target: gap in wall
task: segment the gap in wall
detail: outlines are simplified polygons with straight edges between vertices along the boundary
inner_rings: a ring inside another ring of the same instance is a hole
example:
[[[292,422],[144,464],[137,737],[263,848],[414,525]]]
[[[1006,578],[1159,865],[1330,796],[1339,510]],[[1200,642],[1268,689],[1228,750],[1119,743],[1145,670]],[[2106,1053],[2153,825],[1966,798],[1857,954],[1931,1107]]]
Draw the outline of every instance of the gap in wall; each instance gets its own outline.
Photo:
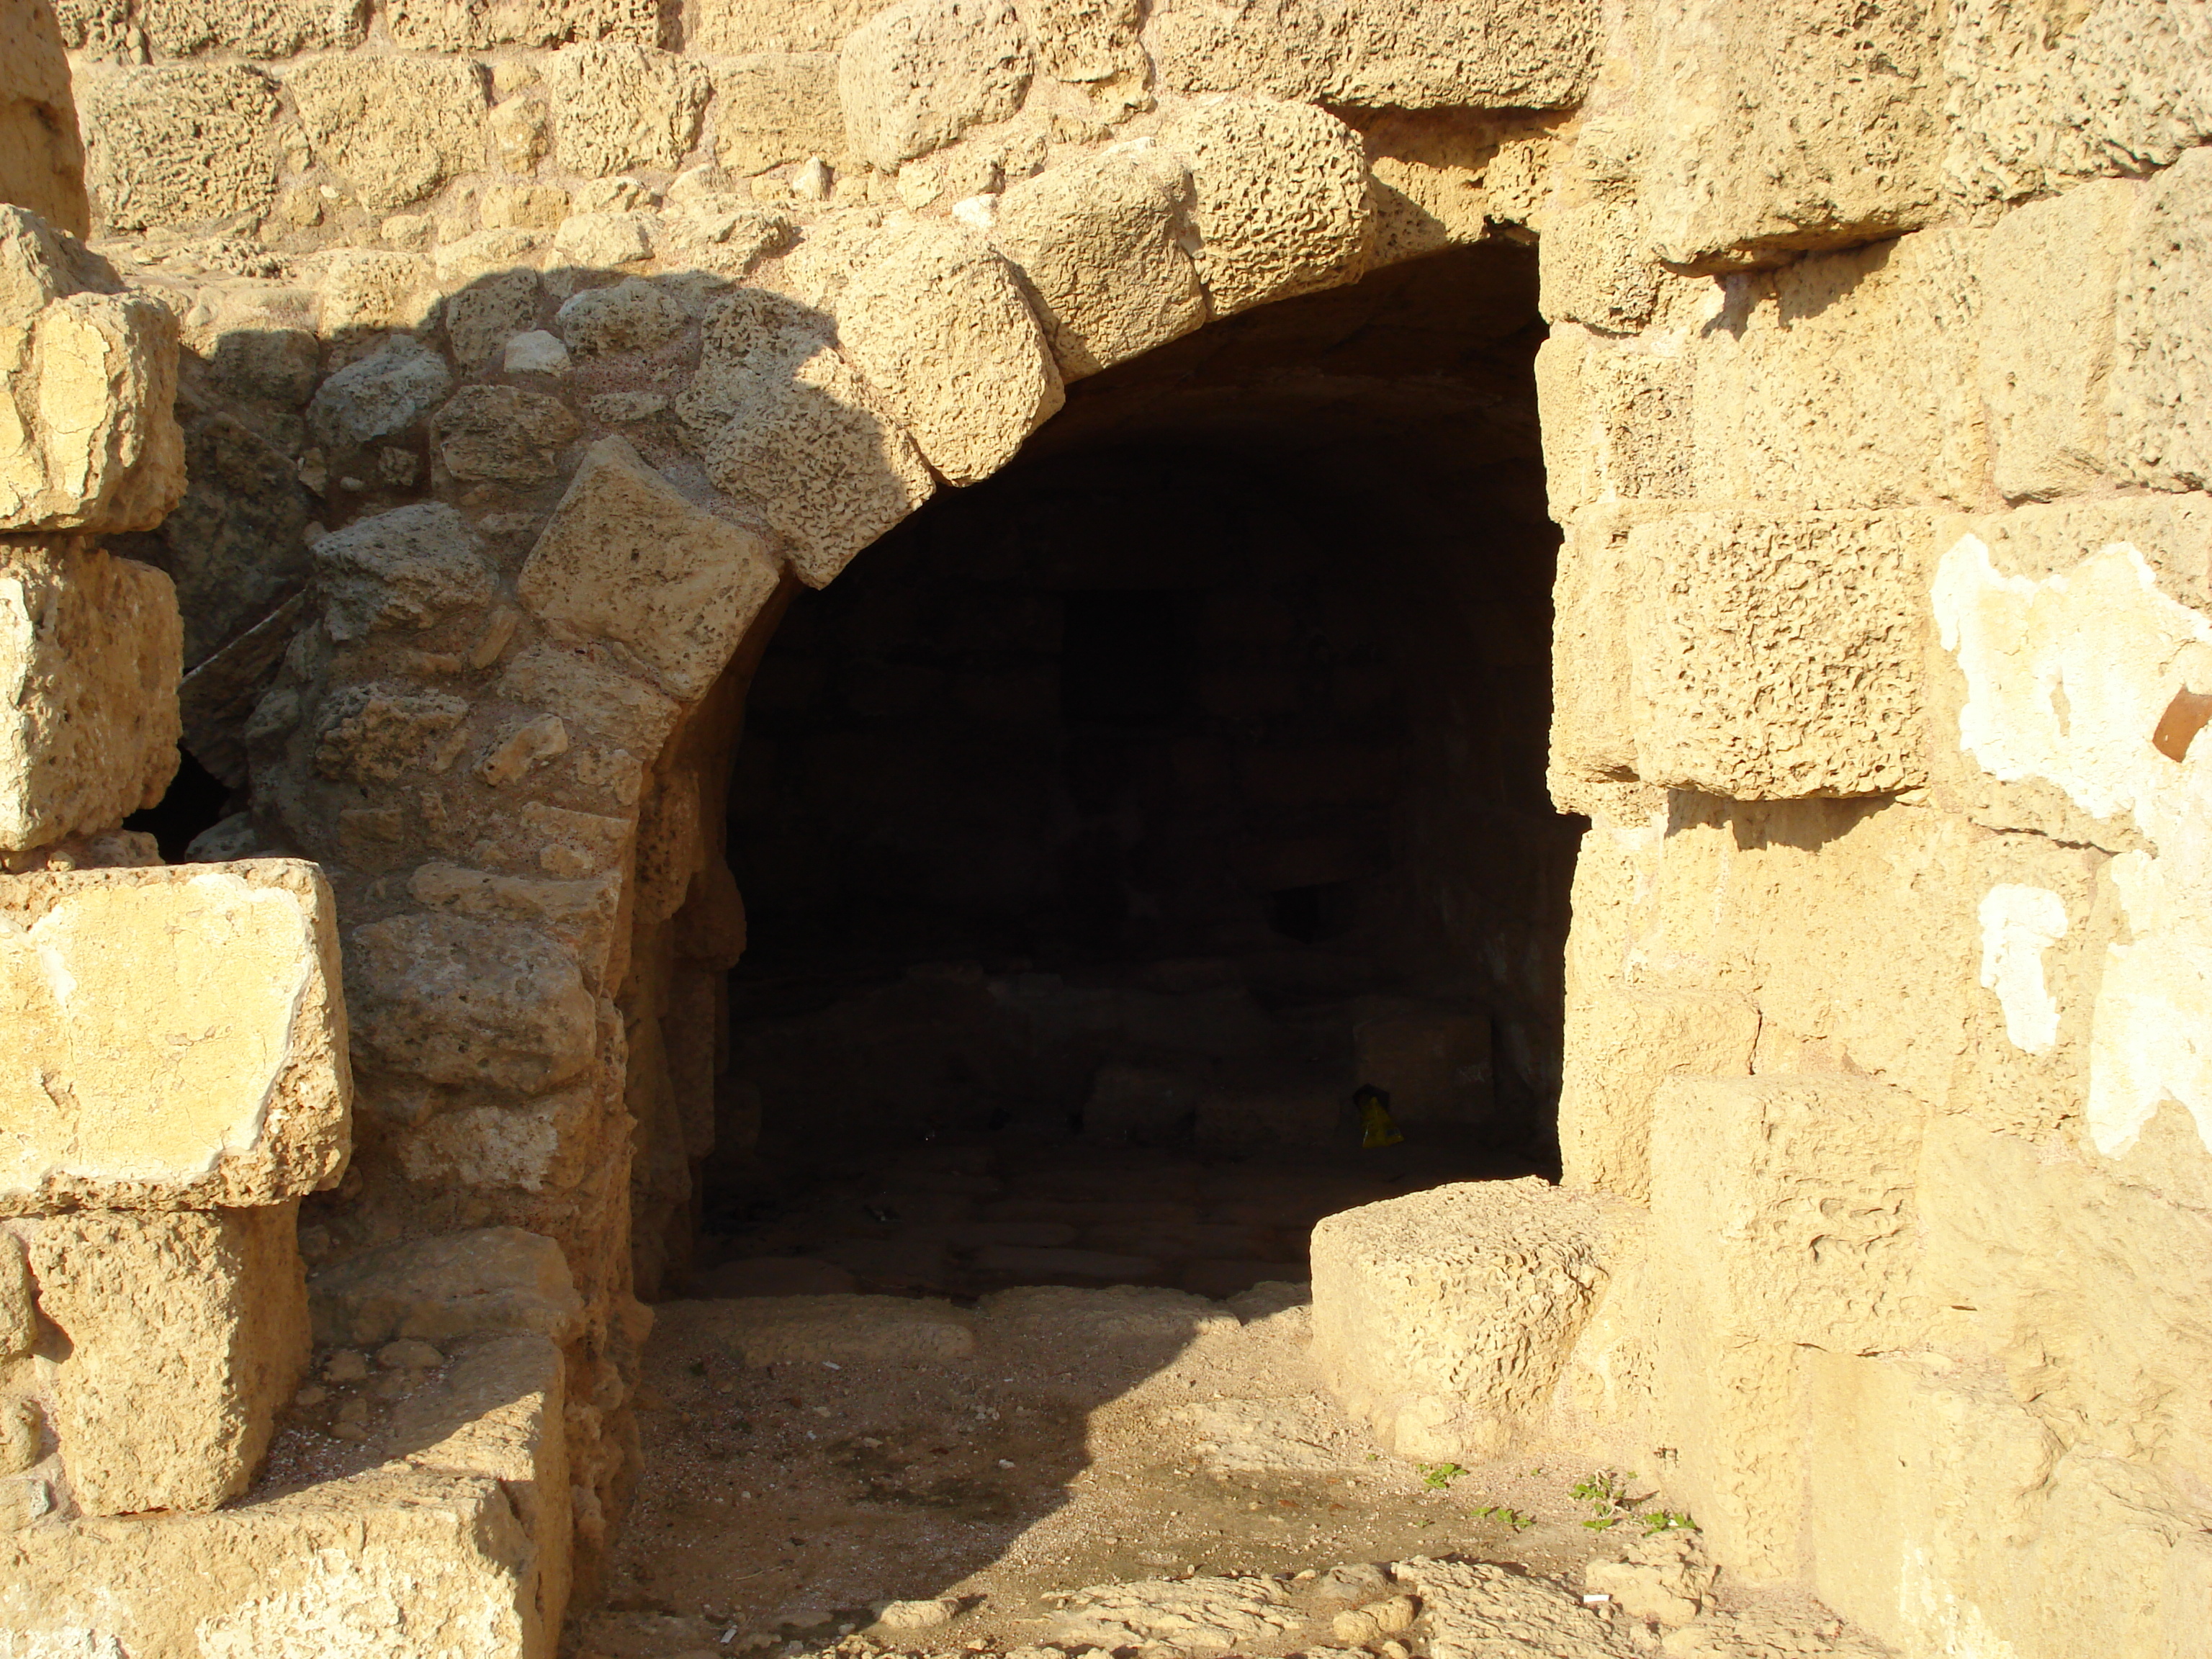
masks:
[[[1320,1213],[1439,1181],[1552,1169],[1563,952],[1577,821],[1553,814],[1543,788],[1554,530],[1546,519],[1532,377],[1539,321],[1532,250],[1502,240],[1386,270],[1355,286],[1248,313],[1072,388],[1068,407],[997,477],[939,497],[787,614],[752,684],[729,787],[728,859],[748,904],[750,945],[729,981],[728,1085],[708,1168],[693,1294],[847,1288],[972,1295],[1012,1283],[1152,1282],[1224,1296],[1265,1278],[1304,1278],[1305,1235]],[[1370,1147],[1352,1095],[1363,1083],[1387,1089],[1401,1144]]]

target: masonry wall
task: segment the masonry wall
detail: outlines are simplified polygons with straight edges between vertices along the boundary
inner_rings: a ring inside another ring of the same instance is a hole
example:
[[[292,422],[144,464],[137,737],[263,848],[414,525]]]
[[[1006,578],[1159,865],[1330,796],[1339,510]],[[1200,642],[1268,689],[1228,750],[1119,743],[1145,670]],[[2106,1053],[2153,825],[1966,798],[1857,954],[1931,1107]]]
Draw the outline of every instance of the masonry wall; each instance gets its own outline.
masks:
[[[1577,879],[1562,1127],[1569,1182],[1647,1209],[1649,1251],[1622,1255],[1565,1384],[1593,1429],[1643,1450],[1737,1572],[1796,1578],[1906,1649],[1943,1654],[2191,1651],[2208,1585],[2205,1282],[2212,1091],[2191,1034],[2212,1000],[2197,735],[2212,688],[2204,290],[2212,282],[2212,44],[2202,11],[2132,0],[2076,9],[1811,5],[962,7],[301,6],[110,0],[64,7],[100,249],[180,321],[189,492],[137,552],[173,574],[185,619],[186,747],[240,794],[205,852],[298,852],[324,865],[339,906],[360,1103],[352,1173],[303,1213],[302,1248],[327,1276],[366,1249],[507,1223],[558,1240],[584,1295],[566,1408],[586,1559],[622,1494],[634,1234],[665,1239],[713,1115],[713,981],[742,945],[742,907],[714,842],[744,679],[792,584],[819,585],[929,493],[994,471],[1080,376],[1224,316],[1461,240],[1534,234],[1552,337],[1538,364],[1552,512],[1563,526],[1553,765],[1558,805],[1592,817]]]

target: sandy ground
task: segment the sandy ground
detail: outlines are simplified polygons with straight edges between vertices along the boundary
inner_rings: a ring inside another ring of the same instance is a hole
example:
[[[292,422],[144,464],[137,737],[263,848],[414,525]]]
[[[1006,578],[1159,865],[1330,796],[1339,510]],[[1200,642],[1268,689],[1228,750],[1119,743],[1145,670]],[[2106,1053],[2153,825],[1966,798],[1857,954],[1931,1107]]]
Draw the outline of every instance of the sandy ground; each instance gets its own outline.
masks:
[[[640,1398],[645,1468],[604,1607],[572,1624],[570,1659],[629,1659],[772,1650],[967,1653],[1127,1646],[1069,1623],[1071,1592],[1123,1583],[1157,1597],[1236,1577],[1283,1610],[1237,1636],[1201,1631],[1133,1641],[1142,1656],[1231,1648],[1258,1655],[1319,1651],[1330,1644],[1331,1570],[1428,1557],[1504,1564],[1568,1624],[1492,1650],[1442,1628],[1451,1594],[1431,1593],[1436,1616],[1371,1649],[1384,1659],[1659,1652],[1702,1656],[1879,1653],[1811,1602],[1717,1588],[1714,1618],[1674,1633],[1580,1609],[1584,1563],[1620,1554],[1643,1528],[1587,1528],[1594,1510],[1569,1491],[1594,1470],[1557,1451],[1459,1472],[1429,1469],[1383,1454],[1327,1400],[1309,1354],[1303,1287],[1266,1285],[1224,1303],[1158,1287],[1012,1289],[965,1310],[945,1302],[856,1295],[684,1302],[662,1306]],[[876,1622],[885,1602],[943,1600],[943,1623],[899,1632]]]

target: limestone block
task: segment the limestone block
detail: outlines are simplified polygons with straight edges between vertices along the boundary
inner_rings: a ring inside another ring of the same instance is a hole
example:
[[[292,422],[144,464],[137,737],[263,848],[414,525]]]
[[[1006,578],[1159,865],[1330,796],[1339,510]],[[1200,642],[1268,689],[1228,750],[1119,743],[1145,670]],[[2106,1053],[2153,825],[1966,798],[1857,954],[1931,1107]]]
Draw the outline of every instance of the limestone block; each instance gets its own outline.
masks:
[[[18,1065],[0,1085],[6,1151],[0,1161],[0,1214],[19,1214],[63,1203],[94,1203],[107,1207],[270,1205],[335,1183],[349,1154],[349,1087],[331,896],[313,866],[286,859],[46,873],[8,878],[0,893],[0,983]]]
[[[1924,514],[1817,514],[1784,518],[1745,510],[1683,514],[1639,526],[1628,536],[1628,558],[1642,562],[1647,595],[1633,640],[1632,677],[1638,712],[1636,777],[1648,782],[1746,800],[1877,794],[1913,787],[1927,781],[1921,685],[1933,521]]]
[[[1633,206],[1607,200],[1554,206],[1547,215],[1539,246],[1540,307],[1547,321],[1572,321],[1613,333],[1632,332],[1649,324],[1658,304],[1658,289],[1668,276],[1650,258],[1643,215]]]
[[[1594,505],[1638,501],[1680,503],[1696,496],[1701,454],[1692,441],[1693,363],[1674,351],[1654,350],[1649,339],[1609,340],[1571,322],[1556,325],[1536,354],[1535,378],[1545,453],[1547,502],[1553,515],[1564,523],[1577,520]]]
[[[534,329],[538,319],[541,283],[534,270],[515,270],[486,273],[446,299],[442,311],[447,339],[456,359],[465,370],[480,369],[499,354],[510,338]]]
[[[582,982],[574,957],[543,933],[520,924],[438,914],[401,915],[356,928],[345,939],[347,984],[356,1045],[374,1063],[453,1086],[479,1083],[521,1091],[549,1089],[575,1077],[589,1063],[598,1041],[596,1002]]]
[[[694,148],[712,85],[705,69],[672,54],[643,46],[607,43],[570,46],[556,53],[546,67],[546,79],[551,98],[556,159],[564,169],[592,178],[605,178],[631,168],[672,168]]]
[[[519,574],[518,591],[524,602],[556,633],[616,641],[630,647],[672,696],[689,701],[705,694],[777,586],[778,567],[758,537],[689,502],[618,435],[594,443]]]
[[[1201,242],[1196,265],[1217,318],[1257,305],[1351,281],[1359,275],[1370,216],[1364,149],[1358,133],[1311,106],[1241,96],[1177,112],[1163,128],[1159,142],[1190,166],[1196,191],[1192,220]]]
[[[1773,275],[1736,277],[1714,286],[1717,315],[1710,311],[1683,345],[1692,379],[1691,488],[1656,492],[1718,501],[1793,501],[1812,508],[1881,507],[1937,502],[1978,503],[1987,483],[1986,442],[1976,380],[1981,328],[1977,276],[1984,232],[1942,228],[1844,252],[1808,257]]]
[[[14,0],[0,13],[0,201],[21,205],[60,229],[79,237],[89,233],[90,216],[84,181],[84,158],[64,46],[52,6],[44,0]]]
[[[346,0],[143,0],[136,13],[155,51],[163,58],[185,58],[213,50],[258,59],[283,58],[302,52],[351,48],[362,43],[367,21],[362,8]]]
[[[1683,1286],[1654,1230],[1650,1280],[1656,1328],[1650,1352],[1653,1439],[1674,1453],[1663,1474],[1667,1506],[1693,1515],[1711,1554],[1735,1580],[1753,1583],[1802,1580],[1807,1474],[1808,1369],[1812,1352],[1784,1341],[1765,1340],[1716,1328],[1693,1286]]]
[[[1995,482],[2008,497],[2044,499],[2093,483],[2106,468],[2109,446],[2106,394],[2113,366],[2118,291],[2130,216],[2140,192],[2132,183],[2097,183],[2014,210],[1997,222],[1983,249],[1980,272],[1983,335],[1978,385],[1987,407]]]
[[[779,165],[818,156],[832,160],[845,154],[844,112],[837,93],[836,54],[827,52],[759,52],[708,64],[714,88],[712,116],[715,161],[731,172],[748,177]]]
[[[2212,359],[2197,321],[2212,296],[2212,151],[2191,151],[2144,188],[2129,230],[2115,320],[2117,341],[2111,384],[2111,439],[2118,475],[2125,481],[2168,491],[2212,488],[2212,413],[2203,406],[2212,393]]]
[[[1911,1094],[1868,1078],[1839,1073],[1735,1078],[1668,1077],[1651,1104],[1650,1193],[1653,1247],[1697,1286],[1697,1302],[1714,1331],[1729,1336],[1863,1352],[1907,1347],[1925,1327],[1918,1291],[1916,1189],[1923,1108]]]
[[[195,224],[238,215],[259,216],[275,203],[279,168],[273,126],[280,109],[276,85],[265,73],[245,64],[128,68],[87,78],[82,114],[88,145],[87,179],[99,221],[110,233]]]
[[[652,255],[652,240],[648,216],[641,213],[577,213],[564,220],[554,237],[554,251],[567,264],[587,270],[604,270],[644,260]]]
[[[610,287],[585,289],[563,302],[556,318],[556,327],[570,350],[587,355],[649,349],[676,336],[690,321],[683,306],[661,287],[647,280],[632,276]]]
[[[1021,0],[1021,18],[1035,41],[1038,70],[1053,78],[1083,87],[1116,83],[1140,92],[1150,78],[1150,66],[1140,35],[1145,14],[1138,0]]]
[[[410,330],[423,322],[436,305],[432,263],[416,254],[369,250],[340,250],[325,257],[319,281],[320,325],[324,335],[337,337],[352,331]]]
[[[956,485],[977,482],[1006,464],[1036,428],[1060,408],[1065,396],[1059,371],[1010,265],[975,233],[948,222],[925,222],[882,238],[838,300],[839,342],[853,365],[879,392],[933,467]]]
[[[22,1243],[11,1234],[0,1232],[0,1361],[28,1356],[33,1350],[37,1336],[35,1293]]]
[[[614,871],[581,880],[554,881],[497,874],[434,861],[417,867],[409,889],[418,904],[486,920],[523,922],[541,928],[575,955],[588,982],[604,986],[607,975],[623,883]]]
[[[1193,196],[1189,171],[1178,158],[1143,141],[1073,161],[1012,185],[1002,196],[992,234],[998,248],[1019,268],[1064,380],[1080,378],[1180,337],[1204,323],[1208,309],[1194,264],[1185,246]]]
[[[1568,524],[1554,580],[1552,723],[1547,778],[1554,803],[1563,811],[1584,811],[1601,796],[1589,785],[1623,783],[1636,780],[1632,642],[1644,589],[1640,563],[1628,556],[1628,533],[1638,524],[1664,515],[1667,507],[1638,503],[1585,507]]]
[[[434,454],[455,479],[526,485],[546,483],[557,475],[559,453],[581,434],[581,425],[562,402],[544,394],[502,386],[464,386],[433,417],[432,432]]]
[[[512,1227],[496,1227],[418,1239],[367,1251],[316,1275],[307,1290],[317,1341],[370,1348],[400,1337],[437,1343],[474,1334],[518,1333],[566,1341],[580,1329],[584,1308],[559,1247],[550,1238]]]
[[[1392,1117],[1406,1127],[1478,1122],[1488,1115],[1492,1104],[1490,1015],[1485,1011],[1412,999],[1376,995],[1358,999],[1352,1007],[1355,1071],[1359,1081],[1389,1091]]]
[[[1576,984],[1568,1000],[1559,1121],[1564,1185],[1644,1202],[1650,1200],[1650,1143],[1654,1099],[1662,1082],[1670,1076],[1748,1077],[1759,1024],[1758,1008],[1747,999],[1723,992],[1603,984]]]
[[[457,757],[460,739],[448,737],[469,713],[466,701],[438,690],[416,693],[379,682],[344,686],[325,699],[317,714],[317,739],[313,758],[316,774],[329,780],[364,785],[392,782],[412,768],[447,770]]]
[[[270,1439],[276,1408],[297,1385],[309,1358],[307,1310],[294,1204],[264,1208],[151,1213],[81,1211],[29,1224],[29,1258],[42,1314],[68,1338],[69,1357],[52,1369],[52,1415],[66,1479],[77,1504],[90,1516],[112,1516],[155,1510],[205,1513],[246,1488]]]
[[[581,5],[574,0],[392,0],[380,9],[394,40],[415,51],[458,53],[480,52],[503,46],[556,46],[576,40],[614,40],[649,46],[659,44],[659,9],[655,0],[593,0]]]
[[[845,37],[885,8],[890,0],[685,0],[683,28],[684,48],[693,54],[730,54],[835,52]]]
[[[708,313],[698,375],[672,406],[716,488],[763,514],[801,580],[815,588],[828,584],[856,553],[930,497],[936,486],[915,445],[872,392],[816,331],[813,313],[776,294],[746,289],[721,301]]]
[[[1153,8],[1146,32],[1165,85],[1181,92],[1255,92],[1281,99],[1370,108],[1557,108],[1576,105],[1589,87],[1595,63],[1599,9],[1584,2],[1552,6],[1522,0],[1480,8],[1426,6],[1417,0],[1263,0],[1258,4],[1227,4],[1217,0],[1176,0]]]
[[[1605,1199],[1566,1194],[1535,1180],[1453,1184],[1327,1217],[1312,1236],[1314,1353],[1335,1397],[1389,1449],[1405,1456],[1472,1461],[1500,1454],[1541,1413],[1580,1331],[1610,1273],[1640,1249],[1638,1212]]]
[[[315,159],[343,177],[363,205],[373,211],[388,212],[431,195],[451,178],[481,167],[487,102],[481,71],[474,64],[402,56],[326,58],[287,76],[285,85],[295,99]]]
[[[599,1147],[607,1132],[599,1091],[583,1086],[519,1104],[470,1107],[439,1114],[398,1140],[398,1161],[410,1181],[431,1186],[538,1194],[573,1192],[599,1171]]]
[[[360,519],[318,541],[312,552],[325,605],[325,628],[331,640],[343,643],[360,640],[379,628],[428,629],[457,610],[483,608],[495,597],[491,571],[483,556],[483,544],[455,509],[441,502],[421,502]]]
[[[173,414],[179,346],[175,314],[148,295],[74,292],[59,242],[42,223],[18,208],[0,208],[0,532],[76,529],[111,532],[152,529],[177,503],[185,488],[184,436]]]
[[[92,549],[79,538],[49,537],[0,541],[0,850],[33,848],[72,834],[112,829],[130,813],[158,802],[173,774],[179,729],[175,687],[181,672],[179,627],[171,580],[155,569]]]
[[[454,384],[452,372],[441,356],[405,334],[393,336],[382,348],[334,373],[317,391],[306,412],[309,427],[319,443],[332,450],[356,448],[403,432],[447,396]]]
[[[836,82],[850,149],[884,173],[947,145],[972,126],[1010,118],[1019,111],[1033,71],[1033,51],[1011,0],[900,0],[850,33],[840,51]]]
[[[1944,143],[1940,10],[1905,0],[1882,0],[1840,19],[1820,4],[1771,5],[1754,0],[1668,0],[1652,10],[1650,64],[1639,82],[1645,161],[1638,187],[1658,258],[1680,270],[1703,273],[1747,264],[1779,264],[1798,252],[1857,245],[1921,227],[1936,215]]]

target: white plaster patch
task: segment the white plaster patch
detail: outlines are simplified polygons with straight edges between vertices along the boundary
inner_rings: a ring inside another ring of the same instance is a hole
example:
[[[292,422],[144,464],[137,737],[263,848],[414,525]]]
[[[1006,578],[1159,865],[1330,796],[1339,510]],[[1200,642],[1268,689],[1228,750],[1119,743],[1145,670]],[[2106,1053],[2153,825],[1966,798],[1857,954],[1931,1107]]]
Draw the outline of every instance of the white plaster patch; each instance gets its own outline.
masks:
[[[2150,738],[2185,678],[2183,665],[2212,639],[2212,622],[2158,591],[2152,568],[2133,545],[2112,543],[2067,571],[2039,580],[1998,572],[1984,544],[1970,534],[1953,546],[1941,562],[1931,595],[1944,648],[1956,657],[1969,690],[1960,720],[1961,745],[1990,773],[2009,782],[2034,776],[2058,785],[2081,809],[2103,819],[2127,812],[2156,850],[2116,857],[2112,866],[2130,937],[2110,948],[2092,1015],[2087,1119],[2091,1141],[2107,1157],[2124,1153],[2166,1098],[2191,1111],[2204,1144],[2212,1148],[2212,741],[2194,744],[2179,763],[2158,752]],[[1992,973],[1985,912],[1984,984]],[[2007,1003],[2008,1032],[2020,1041]]]
[[[2067,933],[2068,921],[2063,900],[2055,892],[2038,887],[2008,884],[1993,887],[1984,896],[1978,911],[1984,937],[1980,984],[1995,993],[2004,1014],[2008,1038],[2015,1047],[2033,1054],[2048,1051],[2056,1043],[2060,1011],[2045,982],[2043,954]]]

